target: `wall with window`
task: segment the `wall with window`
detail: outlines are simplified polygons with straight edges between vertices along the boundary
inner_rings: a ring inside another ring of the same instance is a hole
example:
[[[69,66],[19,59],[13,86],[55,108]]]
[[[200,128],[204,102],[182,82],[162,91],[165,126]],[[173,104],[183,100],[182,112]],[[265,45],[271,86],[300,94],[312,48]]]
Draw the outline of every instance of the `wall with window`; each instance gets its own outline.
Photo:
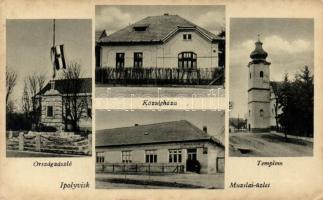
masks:
[[[248,80],[249,88],[255,87],[258,88],[268,88],[269,90],[270,84],[270,78],[269,69],[269,65],[259,64],[253,64],[249,66],[249,78]]]
[[[162,46],[164,47],[158,51],[158,59],[157,64],[161,67],[178,67],[178,55],[182,52],[191,52],[195,53],[197,57],[196,62],[197,60],[197,68],[205,68],[218,67],[218,44],[213,44],[198,33],[194,31],[187,31],[185,32],[179,32]],[[185,34],[187,39],[183,39]],[[192,39],[188,39],[190,34]]]
[[[271,110],[270,103],[254,102],[249,104],[248,105],[248,109],[250,109],[251,114],[249,118],[248,116],[248,125],[250,122],[251,126],[251,129],[255,129],[253,128],[260,129],[269,129],[270,127]],[[262,109],[262,113],[261,111]]]
[[[188,31],[186,32],[179,32],[165,43],[161,45],[156,44],[138,45],[107,46],[103,46],[101,52],[101,65],[105,67],[116,67],[120,64],[117,64],[117,54],[120,55],[120,53],[124,54],[124,67],[133,67],[135,64],[136,57],[135,53],[142,52],[142,66],[145,68],[153,67],[164,68],[178,68],[178,57],[179,53],[184,52],[192,52],[196,54],[197,58],[197,64],[198,68],[205,68],[218,67],[218,44],[213,44],[198,33],[194,31]],[[186,35],[186,39],[184,39],[184,35]]]
[[[187,154],[187,149],[196,149],[196,153],[197,159],[201,165],[201,173],[216,173],[216,158],[219,156],[224,158],[224,148],[215,146],[213,144],[207,143],[199,143],[194,143],[181,144],[175,143],[171,144],[149,145],[142,145],[125,147],[115,148],[97,148],[97,152],[104,152],[104,163],[122,163],[122,155],[126,155],[131,160],[123,163],[132,163],[155,164],[175,164],[173,165],[181,164],[186,166]],[[123,153],[121,152],[127,152],[127,154]]]
[[[41,123],[47,126],[51,126],[54,127],[59,130],[63,126],[62,117],[62,96],[58,95],[53,96],[49,95],[43,95],[41,99]]]

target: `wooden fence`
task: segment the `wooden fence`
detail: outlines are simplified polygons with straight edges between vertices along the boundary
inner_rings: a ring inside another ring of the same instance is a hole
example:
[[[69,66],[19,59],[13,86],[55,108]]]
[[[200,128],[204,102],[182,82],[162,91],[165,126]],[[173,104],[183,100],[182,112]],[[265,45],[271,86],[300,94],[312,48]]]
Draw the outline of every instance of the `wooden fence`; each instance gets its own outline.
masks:
[[[194,70],[187,70],[175,68],[127,68],[119,69],[108,67],[97,67],[95,77],[96,83],[101,84],[136,85],[201,85],[220,85],[224,84],[224,68],[202,68]]]
[[[52,153],[64,154],[83,155],[92,155],[92,134],[90,134],[86,137],[81,136],[72,134],[64,135],[54,133],[42,132],[29,132],[27,135],[23,132],[16,133],[12,131],[8,131],[7,136],[8,134],[7,141],[7,150],[30,151]]]
[[[105,163],[103,164],[97,164],[96,166],[96,170],[97,172],[106,173],[153,173],[184,173],[184,165],[174,164],[154,164],[134,163],[128,164],[122,163],[115,163],[111,164],[109,163]]]

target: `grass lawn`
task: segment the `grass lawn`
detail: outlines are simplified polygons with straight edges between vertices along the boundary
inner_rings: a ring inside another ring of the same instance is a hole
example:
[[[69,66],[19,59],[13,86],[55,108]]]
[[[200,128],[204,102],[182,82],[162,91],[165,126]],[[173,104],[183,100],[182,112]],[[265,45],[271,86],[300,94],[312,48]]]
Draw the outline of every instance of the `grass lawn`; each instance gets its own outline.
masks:
[[[159,96],[170,97],[186,97],[184,98],[192,97],[193,94],[195,98],[214,97],[224,97],[225,91],[222,86],[214,86],[192,87],[185,87],[181,86],[177,87],[135,87],[131,86],[127,87],[123,87],[104,85],[99,85],[101,86],[96,86],[95,91],[95,96],[98,98],[130,98],[133,94],[133,98],[140,97],[149,97],[153,98],[158,97],[158,88],[162,88],[159,91]]]
[[[238,133],[230,133],[229,139],[230,143],[230,147],[229,152],[230,156],[237,157],[294,157],[309,156],[313,156],[313,142],[295,138],[289,138],[286,142],[284,137],[276,134],[270,133],[252,133],[240,132]]]
[[[201,188],[216,189],[220,189],[224,188],[224,174],[199,174],[193,173],[177,174],[157,175],[135,174],[122,174],[100,173],[96,173],[96,188],[99,189],[125,188],[133,189],[138,188],[148,188],[152,189],[161,188],[178,188]]]

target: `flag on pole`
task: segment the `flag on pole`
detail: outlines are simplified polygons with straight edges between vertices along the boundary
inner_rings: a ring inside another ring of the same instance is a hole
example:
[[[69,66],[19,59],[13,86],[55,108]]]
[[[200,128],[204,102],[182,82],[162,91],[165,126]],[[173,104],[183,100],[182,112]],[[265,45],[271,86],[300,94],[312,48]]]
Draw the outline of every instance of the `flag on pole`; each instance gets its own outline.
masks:
[[[64,45],[59,45],[52,47],[52,55],[53,53],[52,59],[55,59],[53,60],[54,66],[54,67],[56,70],[63,69],[61,68],[66,69],[66,66],[64,54]]]

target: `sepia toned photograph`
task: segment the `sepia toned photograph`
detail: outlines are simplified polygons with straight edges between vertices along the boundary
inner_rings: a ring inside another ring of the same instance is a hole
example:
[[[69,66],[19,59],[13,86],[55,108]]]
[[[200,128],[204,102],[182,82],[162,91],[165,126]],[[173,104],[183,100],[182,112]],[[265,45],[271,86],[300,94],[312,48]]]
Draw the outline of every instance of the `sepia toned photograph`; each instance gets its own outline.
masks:
[[[224,143],[224,133],[225,127],[224,123],[225,111],[162,111],[140,110],[129,111],[119,110],[108,111],[106,110],[96,110],[96,140],[95,144],[96,162],[96,189],[106,189],[129,188],[137,189],[169,188],[167,189],[192,188],[224,189],[224,154],[225,150]]]
[[[262,18],[232,18],[230,25],[230,103],[229,135],[230,147],[230,156],[283,157],[292,157],[313,156],[314,98],[314,19]]]
[[[197,5],[193,6],[147,5],[124,5],[120,6],[99,5],[95,6],[95,49],[96,67],[95,71],[96,97],[102,98],[107,97],[138,97],[149,96],[154,97],[158,95],[169,97],[195,97],[224,96],[225,64],[225,6],[203,6]],[[157,88],[161,90],[157,95]]]
[[[58,157],[81,156],[91,156],[92,148],[92,96],[91,49],[92,43],[91,39],[92,31],[91,20],[85,19],[74,20],[70,19],[7,19],[6,24],[6,47],[7,51],[6,76],[6,153],[7,157]]]

